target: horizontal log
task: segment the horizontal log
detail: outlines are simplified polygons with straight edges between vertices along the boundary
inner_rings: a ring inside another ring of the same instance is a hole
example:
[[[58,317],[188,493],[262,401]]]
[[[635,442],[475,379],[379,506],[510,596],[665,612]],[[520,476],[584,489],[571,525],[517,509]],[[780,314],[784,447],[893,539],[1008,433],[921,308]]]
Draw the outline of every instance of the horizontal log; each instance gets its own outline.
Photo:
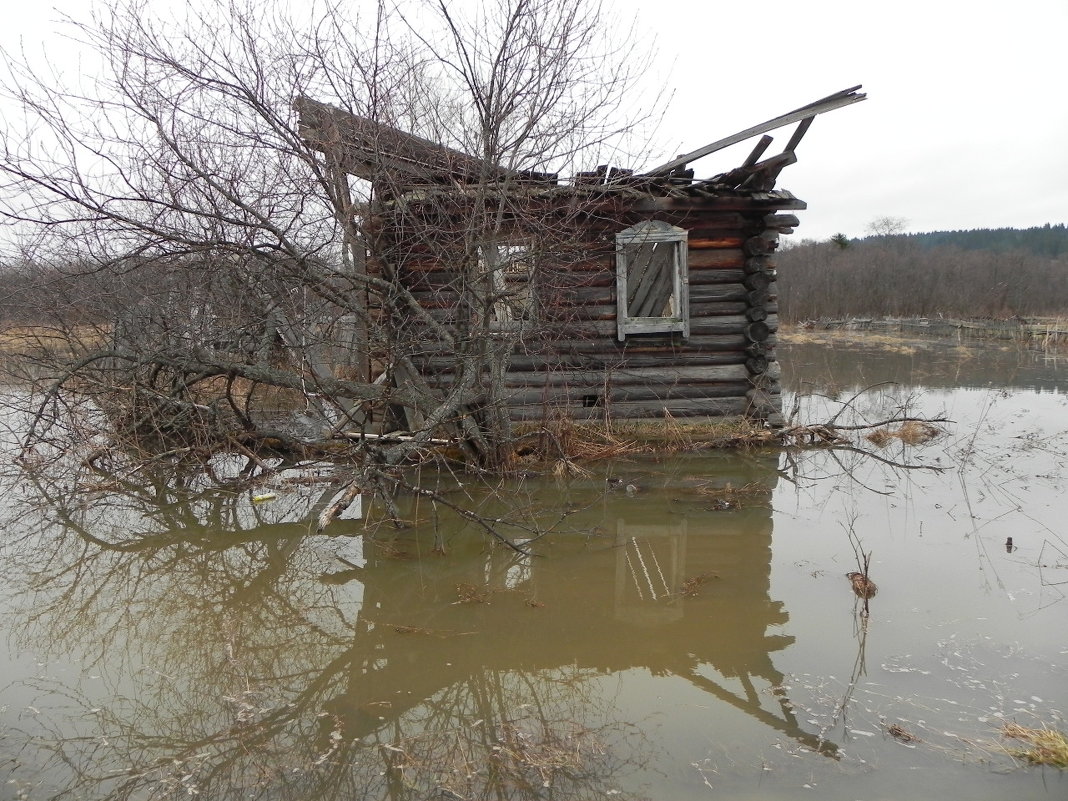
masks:
[[[800,223],[799,218],[793,214],[770,214],[764,218],[763,223],[768,228],[773,229],[796,228]]]
[[[689,292],[691,302],[704,303],[723,301],[743,300],[747,292],[746,287],[738,282],[728,284],[718,284],[691,286]]]
[[[748,380],[749,375],[743,364],[711,365],[612,369],[606,372],[597,371],[597,379],[591,379],[591,370],[561,370],[539,373],[507,373],[504,380],[505,387],[514,388],[529,386],[559,386],[572,385],[587,386],[591,384],[619,386],[632,385],[665,385],[699,383],[712,383]]]
[[[688,230],[690,239],[716,239],[727,237],[739,236],[740,230],[751,223],[741,214],[726,212],[699,212],[686,215],[678,215],[673,223]]]
[[[769,290],[765,288],[752,291],[747,293],[746,298],[748,304],[752,307],[761,307],[768,303],[771,298],[771,294]]]
[[[742,269],[732,268],[714,268],[712,269],[690,269],[688,279],[691,289],[696,285],[727,283],[741,283],[744,279],[745,273]]]
[[[706,303],[690,303],[690,318],[691,322],[709,317],[745,315],[750,307],[746,299],[736,301],[722,301]]]
[[[686,340],[682,340],[680,335],[666,335],[658,339],[630,337],[621,344],[614,336],[610,339],[585,339],[565,335],[557,339],[547,337],[522,352],[530,354],[536,353],[546,355],[550,354],[611,356],[618,359],[641,354],[684,354],[711,351],[743,351],[748,345],[740,330],[737,334],[698,336],[693,334]]]
[[[602,420],[607,416],[616,421],[659,419],[665,418],[667,413],[676,418],[691,418],[742,419],[749,403],[743,398],[706,399],[702,400],[686,399],[666,401],[652,401],[612,404],[608,407],[586,407],[571,405],[556,407],[549,405],[534,405],[509,407],[509,417],[514,421],[535,421],[547,419],[555,414],[564,413],[577,421]]]
[[[721,249],[689,250],[687,256],[687,264],[690,270],[702,268],[739,268],[743,266],[745,259],[745,255],[741,249],[732,248],[728,249]]]
[[[691,319],[690,331],[691,337],[703,335],[721,335],[744,334],[746,326],[751,323],[743,315],[731,315],[722,317]],[[597,339],[616,335],[616,321],[612,320],[590,320],[569,322],[565,325],[555,324],[557,336],[564,334],[575,339]],[[770,331],[777,330],[778,321],[776,316],[769,314],[766,323],[758,323],[753,325],[767,325]],[[553,326],[547,324],[543,326],[545,336],[550,336]],[[650,335],[655,339],[672,340],[671,335]],[[641,339],[636,337],[634,341]]]
[[[688,240],[688,247],[690,251],[696,250],[713,249],[741,249],[745,238],[738,232],[734,232],[730,235],[708,236],[696,236],[694,231],[689,233]]]
[[[678,353],[689,353],[695,351],[741,351],[746,347],[747,343],[741,331],[725,334],[702,332],[697,334],[692,327],[690,336],[684,340],[679,337],[666,344],[656,344],[635,338],[629,338],[624,344],[626,354],[654,352],[661,352],[666,348]]]
[[[786,210],[806,210],[807,204],[803,201],[793,198],[769,196],[765,200],[743,195],[738,196],[704,197],[648,197],[636,202],[632,208],[639,213],[681,212],[702,213],[733,211],[758,215],[762,218],[771,211]]]
[[[521,390],[505,390],[503,398],[508,406],[530,406],[540,404],[549,404],[553,406],[576,406],[585,407],[606,405],[606,392],[608,405],[619,403],[637,402],[735,398],[742,398],[753,388],[749,382],[731,382],[727,383],[675,386],[654,386],[634,385],[619,387],[593,383],[580,386],[526,388]]]
[[[672,367],[689,367],[711,365],[731,365],[744,363],[747,357],[741,349],[712,352],[673,352],[669,350],[659,353],[610,353],[585,355],[577,354],[516,354],[509,359],[508,373],[536,372],[541,373],[555,370],[596,371],[602,373],[607,370]],[[415,360],[417,368],[424,372],[438,374],[447,374],[457,365],[454,357],[443,355],[421,357]]]
[[[691,319],[690,329],[691,335],[724,334],[744,334],[745,327],[749,322],[743,314],[709,318]]]

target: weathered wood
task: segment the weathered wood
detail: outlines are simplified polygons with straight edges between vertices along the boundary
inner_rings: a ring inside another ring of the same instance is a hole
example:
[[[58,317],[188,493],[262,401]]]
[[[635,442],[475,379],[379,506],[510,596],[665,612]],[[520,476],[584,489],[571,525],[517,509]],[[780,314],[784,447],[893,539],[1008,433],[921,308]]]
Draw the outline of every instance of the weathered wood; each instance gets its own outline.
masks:
[[[744,253],[748,256],[765,256],[771,253],[775,250],[775,244],[762,236],[755,236],[746,240],[743,246]]]
[[[788,142],[785,148],[785,152],[793,152],[807,132],[815,117],[814,115],[801,120],[801,121]]]
[[[691,318],[745,315],[749,308],[748,301],[744,300],[737,301],[720,301],[700,304],[690,303]]]
[[[772,277],[769,271],[762,271],[749,274],[744,280],[743,284],[746,289],[753,291],[768,290],[772,282]]]
[[[705,284],[690,287],[691,314],[695,314],[692,309],[694,304],[727,301],[745,300],[747,289],[742,283],[724,283],[722,284]]]
[[[748,274],[770,270],[771,261],[765,256],[754,256],[745,259],[743,267],[745,273]]]
[[[750,223],[743,214],[732,212],[724,212],[712,214],[707,211],[690,217],[681,216],[672,223],[688,229],[690,242],[706,240],[715,241],[722,239],[732,240],[740,237],[740,231]],[[724,245],[730,247],[741,247],[741,239],[735,244]]]
[[[600,382],[618,386],[631,385],[710,383],[748,380],[748,374],[743,363],[726,365],[703,365],[695,366],[607,369],[604,376],[599,377]],[[587,371],[560,370],[543,373],[507,373],[504,382],[506,387],[578,385],[588,384],[590,377]]]
[[[791,214],[771,214],[764,218],[763,223],[767,228],[779,230],[787,228],[791,229],[797,227],[800,223],[798,216]]]
[[[746,298],[749,305],[753,307],[758,307],[763,306],[771,299],[771,294],[768,289],[759,289],[748,292]]]
[[[764,134],[760,139],[741,165],[743,168],[747,168],[757,163],[759,159],[768,148],[773,140],[772,136]]]
[[[781,190],[778,194],[766,193],[767,197],[763,199],[754,199],[750,193],[737,196],[726,196],[711,198],[687,197],[666,197],[652,196],[641,199],[634,204],[633,209],[640,213],[677,212],[699,212],[710,207],[720,211],[761,211],[768,212],[778,210],[805,210],[807,206],[806,202],[793,198],[781,197]]]
[[[599,384],[578,385],[561,387],[551,386],[505,390],[504,397],[510,405],[532,405],[541,403],[553,406],[571,405],[584,407],[609,405],[619,403],[709,399],[744,398],[753,386],[747,381],[712,384],[691,384],[679,386],[650,386],[640,385],[618,386]]]
[[[747,139],[831,110],[864,100],[866,95],[857,93],[860,85],[839,92],[790,112],[706,145],[647,171],[645,175],[664,175],[680,166]]]
[[[676,353],[666,350],[661,352],[637,354],[587,356],[581,355],[564,356],[558,355],[545,356],[521,354],[512,357],[509,363],[509,373],[540,372],[559,370],[570,370],[601,374],[609,370],[623,369],[687,367],[710,365],[730,365],[744,363],[746,356],[741,350]],[[443,374],[451,369],[453,361],[443,356],[418,361],[420,368]]]
[[[743,328],[746,338],[754,342],[759,342],[764,341],[769,337],[771,332],[770,327],[765,321],[759,321],[750,323]]]
[[[769,364],[769,359],[765,356],[754,356],[746,359],[745,363],[746,369],[752,374],[761,374],[766,372]]]
[[[692,269],[689,274],[689,281],[691,289],[696,285],[725,284],[740,284],[744,279],[745,274],[742,269],[734,268],[716,268],[712,269]]]
[[[781,401],[777,402],[775,397],[765,390],[753,389],[746,395],[746,408],[745,413],[747,417],[755,419],[766,419],[779,414],[781,407]]]
[[[539,404],[524,406],[509,407],[509,416],[514,421],[536,421],[549,419],[554,415],[562,412],[578,421],[603,420],[608,412],[615,420],[638,419],[661,419],[666,417],[706,419],[742,419],[749,404],[743,396],[739,398],[705,399],[683,399],[664,401],[644,401],[612,404],[608,407],[586,407],[575,405],[552,406]]]
[[[741,249],[729,248],[731,249],[707,249],[689,250],[687,261],[690,271],[704,268],[737,268],[742,267],[746,256]]]
[[[693,250],[716,249],[740,249],[744,241],[745,237],[735,231],[729,232],[710,232],[704,236],[692,236],[688,239],[689,249]],[[719,234],[714,236],[711,234]]]

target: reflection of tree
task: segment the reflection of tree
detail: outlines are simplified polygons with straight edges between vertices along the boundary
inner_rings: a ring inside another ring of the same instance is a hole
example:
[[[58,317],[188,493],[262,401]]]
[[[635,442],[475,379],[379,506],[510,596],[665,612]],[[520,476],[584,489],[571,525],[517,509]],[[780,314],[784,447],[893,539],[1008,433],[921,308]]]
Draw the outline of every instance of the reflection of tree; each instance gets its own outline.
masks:
[[[605,690],[604,677],[638,671],[657,676],[677,676],[761,723],[829,756],[835,749],[804,730],[792,714],[770,655],[793,640],[767,631],[789,619],[781,604],[769,598],[771,517],[764,506],[717,512],[683,480],[665,489],[643,485],[640,499],[610,492],[592,478],[586,486],[529,485],[533,500],[579,510],[570,521],[588,534],[545,538],[536,558],[501,549],[485,553],[481,539],[456,537],[449,558],[405,559],[405,552],[430,546],[419,530],[385,548],[369,544],[345,566],[318,551],[302,524],[275,522],[233,532],[225,547],[194,521],[240,518],[229,497],[198,496],[181,510],[141,506],[140,516],[166,522],[169,529],[119,543],[88,527],[107,518],[53,513],[48,530],[26,537],[25,568],[45,537],[56,554],[27,580],[35,594],[19,635],[40,652],[81,654],[110,685],[33,680],[42,713],[24,733],[42,753],[52,754],[47,770],[72,773],[68,790],[95,797],[124,798],[197,792],[209,798],[425,798],[434,794],[469,798],[602,797],[650,758],[649,745],[626,715],[627,700]],[[774,481],[774,466],[755,462],[748,474],[729,477],[734,487]],[[690,576],[707,578],[695,594],[680,592]]]

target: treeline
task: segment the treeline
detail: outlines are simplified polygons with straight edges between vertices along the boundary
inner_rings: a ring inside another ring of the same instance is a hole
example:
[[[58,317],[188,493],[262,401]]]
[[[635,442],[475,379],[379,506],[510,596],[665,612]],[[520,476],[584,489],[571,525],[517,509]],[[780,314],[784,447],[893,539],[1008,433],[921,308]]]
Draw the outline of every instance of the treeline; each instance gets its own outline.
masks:
[[[1068,257],[1068,228],[1065,224],[1047,225],[1021,229],[1008,228],[940,231],[897,235],[893,237],[880,237],[880,239],[902,239],[925,248],[934,248],[950,246],[966,250],[987,250],[999,252],[1022,250],[1035,254],[1052,258]]]
[[[780,251],[777,257],[779,314],[783,322],[872,316],[929,317],[941,315],[959,318],[1068,315],[1068,252],[1055,257],[1021,248],[1006,250],[972,250],[959,245],[922,244],[916,236],[872,237],[851,242],[840,236],[829,242],[806,242]]]

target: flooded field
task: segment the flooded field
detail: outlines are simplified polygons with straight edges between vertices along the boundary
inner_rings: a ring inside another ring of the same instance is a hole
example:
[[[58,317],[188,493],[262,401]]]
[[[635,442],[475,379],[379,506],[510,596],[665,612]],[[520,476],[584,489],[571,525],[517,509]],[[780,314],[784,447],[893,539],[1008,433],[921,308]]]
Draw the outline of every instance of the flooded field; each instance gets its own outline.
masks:
[[[424,500],[405,507],[415,527],[399,533],[354,519],[336,522],[329,537],[309,534],[323,496],[296,481],[272,484],[273,500],[254,502],[258,490],[223,494],[192,481],[100,486],[88,503],[61,487],[8,486],[9,515],[0,549],[0,623],[7,649],[0,651],[0,798],[413,799],[921,799],[1059,799],[1068,797],[1068,775],[1029,764],[1000,733],[1005,723],[1068,729],[1068,544],[1063,497],[1068,468],[1068,361],[1000,344],[815,339],[781,347],[788,412],[797,393],[801,420],[829,420],[850,400],[859,420],[878,421],[901,413],[946,418],[945,433],[922,445],[891,437],[880,448],[858,436],[857,448],[700,454],[588,464],[589,474],[564,478],[534,475],[498,488],[470,482],[447,496],[488,516],[519,522],[507,529],[530,553],[491,547],[483,532]],[[870,578],[879,585],[866,619],[847,577],[870,552]]]

